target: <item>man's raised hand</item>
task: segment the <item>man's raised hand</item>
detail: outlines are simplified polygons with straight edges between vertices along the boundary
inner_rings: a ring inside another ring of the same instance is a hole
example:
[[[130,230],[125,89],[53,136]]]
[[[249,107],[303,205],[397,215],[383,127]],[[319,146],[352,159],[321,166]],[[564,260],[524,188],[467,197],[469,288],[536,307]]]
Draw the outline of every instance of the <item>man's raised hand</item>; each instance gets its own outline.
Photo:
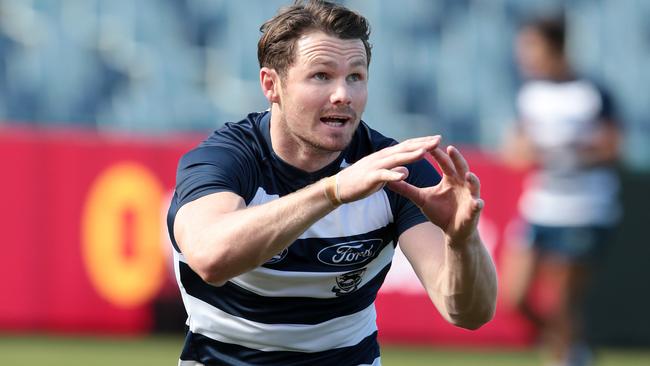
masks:
[[[454,146],[449,146],[445,151],[437,147],[430,152],[440,167],[443,174],[440,183],[432,187],[418,188],[402,180],[388,182],[388,188],[408,198],[416,204],[430,221],[442,229],[447,236],[448,242],[451,246],[460,245],[477,233],[478,220],[484,203],[480,196],[480,183],[478,177],[470,171],[467,162],[460,152]]]
[[[367,156],[338,173],[339,197],[342,202],[352,202],[366,197],[382,188],[387,183],[401,182],[408,177],[408,170],[404,165],[423,159],[426,153],[435,151],[440,141],[440,136],[429,136],[418,138],[410,139],[398,144],[383,149]]]

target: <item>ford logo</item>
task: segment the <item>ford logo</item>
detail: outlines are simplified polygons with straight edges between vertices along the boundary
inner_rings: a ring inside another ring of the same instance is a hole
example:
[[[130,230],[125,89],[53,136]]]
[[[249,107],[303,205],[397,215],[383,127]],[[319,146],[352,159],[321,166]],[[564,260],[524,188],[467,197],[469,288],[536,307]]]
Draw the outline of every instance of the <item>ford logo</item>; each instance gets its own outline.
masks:
[[[369,240],[353,241],[332,245],[320,250],[317,257],[319,261],[325,264],[335,266],[345,266],[363,263],[367,261],[374,256],[381,247],[383,240],[381,239],[367,239]]]

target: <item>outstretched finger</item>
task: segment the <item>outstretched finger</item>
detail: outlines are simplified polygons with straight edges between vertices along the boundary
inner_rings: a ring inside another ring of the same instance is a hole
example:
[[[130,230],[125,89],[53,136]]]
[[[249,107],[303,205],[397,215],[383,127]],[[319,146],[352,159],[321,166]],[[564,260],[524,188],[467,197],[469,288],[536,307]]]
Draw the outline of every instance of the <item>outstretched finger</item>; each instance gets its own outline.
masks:
[[[465,175],[465,178],[467,182],[471,195],[475,198],[479,198],[480,196],[480,182],[479,178],[475,174],[471,172],[467,172]]]
[[[448,146],[447,151],[450,157],[459,176],[464,177],[467,173],[469,171],[469,167],[467,162],[458,149],[453,146]]]
[[[474,217],[475,220],[478,220],[478,216],[479,214],[483,209],[485,204],[483,199],[479,198],[473,200],[471,208],[472,208],[472,213]]]
[[[398,166],[391,169],[389,170],[396,172],[401,173],[405,176],[401,179],[405,179],[408,177],[409,173],[409,169],[403,166]]]
[[[409,164],[422,159],[426,153],[426,151],[424,148],[420,148],[410,151],[398,152],[385,156],[378,161],[379,167],[389,169],[395,167],[404,165]]]
[[[400,167],[401,169],[381,169],[377,171],[377,178],[379,182],[385,182],[383,183],[391,182],[395,182],[405,180],[408,175],[408,171],[405,167]]]
[[[439,135],[433,135],[435,136],[430,136],[420,137],[408,139],[402,142],[402,144],[410,144],[431,143],[437,143],[441,140],[441,136]]]
[[[401,152],[407,152],[422,149],[428,151],[438,146],[441,139],[442,138],[438,135],[410,139],[405,141],[380,150],[377,154],[382,157],[389,156]]]
[[[429,151],[434,158],[440,167],[444,175],[453,177],[457,177],[457,173],[455,169],[454,165],[450,157],[443,150],[439,148],[434,148],[436,149]]]

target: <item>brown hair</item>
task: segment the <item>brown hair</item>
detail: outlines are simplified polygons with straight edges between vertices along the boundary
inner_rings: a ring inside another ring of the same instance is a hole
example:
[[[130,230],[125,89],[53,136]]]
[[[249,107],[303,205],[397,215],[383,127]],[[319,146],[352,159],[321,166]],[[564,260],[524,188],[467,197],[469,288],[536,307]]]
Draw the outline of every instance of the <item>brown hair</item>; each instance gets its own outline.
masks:
[[[371,46],[369,42],[370,29],[367,20],[361,15],[342,6],[328,1],[318,0],[312,0],[304,1],[298,0],[291,6],[283,8],[275,16],[264,23],[260,28],[262,35],[258,43],[258,58],[260,67],[268,67],[274,69],[282,76],[286,76],[286,72],[295,60],[294,48],[297,39],[312,30],[317,30],[342,39],[360,39],[364,45],[369,66],[371,55]]]
[[[555,16],[531,19],[523,24],[522,29],[529,29],[541,35],[555,53],[559,55],[565,54],[566,40],[566,22],[564,16],[560,14]]]

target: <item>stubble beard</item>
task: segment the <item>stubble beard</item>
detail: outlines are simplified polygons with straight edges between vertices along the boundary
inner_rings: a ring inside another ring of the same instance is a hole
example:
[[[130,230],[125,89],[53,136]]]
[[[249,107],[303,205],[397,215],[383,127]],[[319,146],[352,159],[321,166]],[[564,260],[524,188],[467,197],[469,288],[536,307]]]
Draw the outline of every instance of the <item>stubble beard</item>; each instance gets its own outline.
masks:
[[[319,140],[317,136],[297,133],[290,128],[286,116],[282,116],[282,123],[286,135],[291,137],[298,145],[303,147],[303,149],[312,151],[318,155],[329,155],[333,153],[340,153],[351,143],[352,135],[348,137],[340,144],[336,144],[336,146],[332,146]]]

